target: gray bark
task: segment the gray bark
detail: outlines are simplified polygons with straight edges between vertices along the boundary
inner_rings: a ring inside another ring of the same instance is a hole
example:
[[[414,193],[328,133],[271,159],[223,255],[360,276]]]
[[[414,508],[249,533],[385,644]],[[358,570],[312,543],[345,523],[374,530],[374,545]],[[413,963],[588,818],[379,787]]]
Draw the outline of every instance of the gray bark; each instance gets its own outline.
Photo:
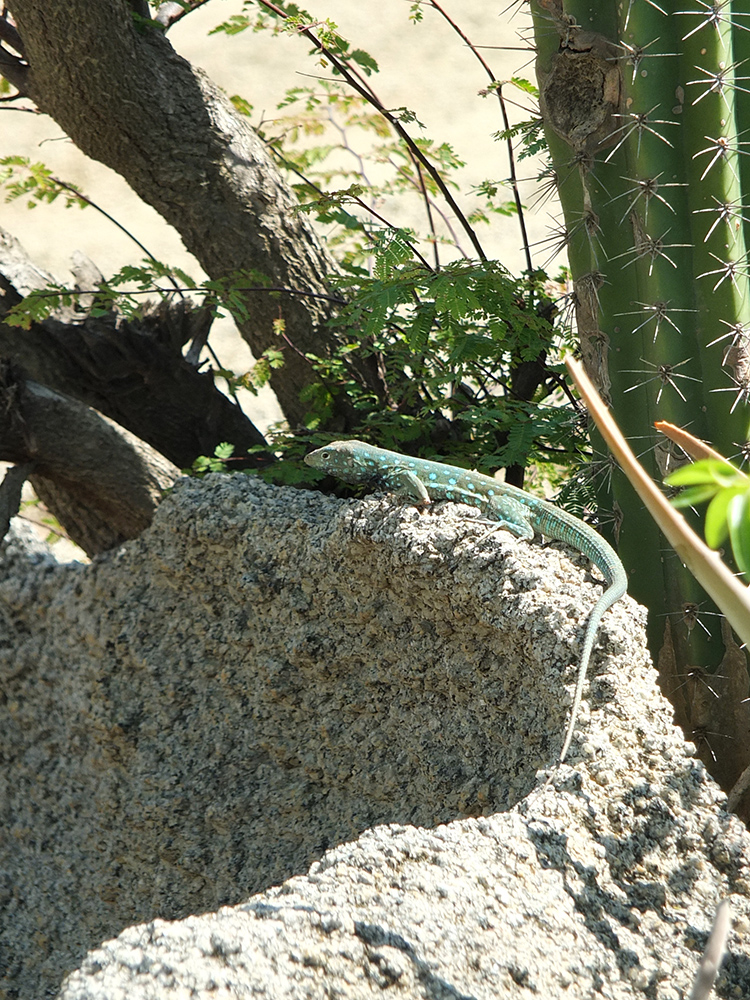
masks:
[[[164,489],[172,485],[180,474],[178,469],[143,442],[95,411],[74,400],[26,378],[23,372],[4,362],[0,367],[0,439],[5,460],[27,466],[28,477],[36,493],[54,513],[71,538],[90,555],[105,551],[139,535],[150,523]]]

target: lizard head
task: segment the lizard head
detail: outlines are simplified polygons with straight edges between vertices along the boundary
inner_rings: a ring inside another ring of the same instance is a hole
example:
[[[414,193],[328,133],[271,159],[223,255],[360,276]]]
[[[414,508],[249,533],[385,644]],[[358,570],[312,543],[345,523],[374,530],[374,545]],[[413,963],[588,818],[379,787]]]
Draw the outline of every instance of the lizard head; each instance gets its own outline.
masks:
[[[361,456],[371,447],[360,441],[354,440],[333,442],[306,455],[304,459],[305,463],[311,466],[350,484],[355,485],[368,482],[372,469],[363,461]]]

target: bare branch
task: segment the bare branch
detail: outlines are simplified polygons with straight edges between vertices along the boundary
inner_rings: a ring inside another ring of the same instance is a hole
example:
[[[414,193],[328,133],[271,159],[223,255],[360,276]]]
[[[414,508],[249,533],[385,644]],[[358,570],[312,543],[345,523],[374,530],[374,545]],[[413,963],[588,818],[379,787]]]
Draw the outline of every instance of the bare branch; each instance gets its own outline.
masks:
[[[198,9],[208,2],[208,0],[190,0],[186,6],[175,2],[165,2],[160,5],[154,16],[154,20],[163,25],[166,32],[173,25],[189,14]]]
[[[474,44],[455,21],[450,17],[436,0],[430,0],[432,7],[443,17],[469,48],[479,62],[495,88],[506,133],[510,131],[510,124],[505,100],[502,93],[502,85],[498,83],[497,78]],[[532,272],[533,268],[528,235],[526,227],[523,206],[518,185],[518,180],[515,165],[515,156],[511,138],[507,137],[506,141],[509,164],[511,186],[520,227],[528,271]]]
[[[19,95],[28,96],[28,89],[29,68],[22,58],[14,55],[6,48],[0,44],[0,75],[4,77],[9,83],[19,91]],[[0,20],[0,24],[5,23]]]
[[[420,164],[431,176],[467,234],[479,258],[486,261],[486,255],[475,232],[434,165],[422,152],[396,116],[385,107],[359,71],[348,62],[326,47],[310,28],[303,28],[299,32],[310,40],[317,49],[326,56],[351,87],[382,115],[405,143],[415,163]],[[285,20],[289,17],[279,6],[269,0],[258,0],[262,5],[277,16]]]
[[[0,41],[10,46],[16,53],[25,58],[26,54],[23,41],[14,23],[11,19],[7,10],[4,10],[0,19]]]
[[[4,9],[0,17],[0,75],[4,76],[19,92],[18,96],[25,96],[29,70],[24,43],[8,11]]]
[[[181,471],[146,444],[102,415],[78,402],[28,379],[20,368],[5,361],[0,363],[0,459],[18,464],[33,463],[33,472],[29,478],[37,494],[60,521],[72,539],[90,555],[115,547],[127,539],[137,537],[150,523],[163,491],[175,481]]]

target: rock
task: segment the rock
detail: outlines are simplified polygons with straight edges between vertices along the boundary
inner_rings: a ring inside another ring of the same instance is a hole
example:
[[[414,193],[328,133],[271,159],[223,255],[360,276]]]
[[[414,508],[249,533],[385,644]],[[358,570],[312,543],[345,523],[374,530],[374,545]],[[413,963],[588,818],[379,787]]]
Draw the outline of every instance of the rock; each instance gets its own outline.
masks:
[[[450,505],[425,513],[384,500],[335,501],[314,493],[273,488],[249,476],[181,480],[141,537],[80,567],[14,554],[0,564],[0,729],[3,840],[0,849],[1,996],[34,998],[62,987],[62,998],[254,993],[282,996],[381,993],[386,987],[417,995],[589,996],[679,998],[689,987],[718,899],[730,896],[735,915],[725,987],[750,982],[748,837],[741,823],[721,810],[723,796],[673,728],[646,657],[642,610],[627,599],[607,613],[570,765],[552,768],[562,743],[584,620],[600,589],[563,549],[522,543]]]

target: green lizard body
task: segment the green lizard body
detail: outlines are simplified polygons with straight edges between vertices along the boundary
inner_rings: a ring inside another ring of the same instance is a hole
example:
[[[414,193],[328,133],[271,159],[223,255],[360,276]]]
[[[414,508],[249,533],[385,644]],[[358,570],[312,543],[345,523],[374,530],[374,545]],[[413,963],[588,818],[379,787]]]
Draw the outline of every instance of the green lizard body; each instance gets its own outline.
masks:
[[[618,600],[626,593],[627,579],[624,567],[610,545],[590,526],[561,508],[511,485],[466,469],[403,455],[354,440],[333,442],[307,455],[304,462],[347,483],[391,492],[420,504],[427,504],[434,500],[449,500],[477,507],[497,522],[498,527],[506,529],[521,538],[529,540],[538,534],[564,542],[584,554],[604,575],[607,586],[592,610],[587,621],[571,715],[559,760],[564,761],[572,739],[589,662],[602,616]]]

